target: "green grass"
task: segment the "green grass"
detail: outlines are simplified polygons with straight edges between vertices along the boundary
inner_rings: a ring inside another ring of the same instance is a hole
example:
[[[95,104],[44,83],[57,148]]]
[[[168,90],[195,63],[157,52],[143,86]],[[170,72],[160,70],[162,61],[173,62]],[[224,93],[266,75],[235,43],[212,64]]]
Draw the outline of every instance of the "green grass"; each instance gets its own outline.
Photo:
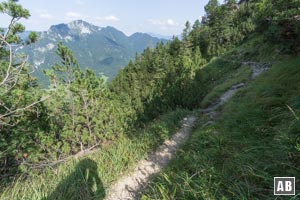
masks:
[[[214,58],[207,64],[204,67],[197,71],[197,77],[200,81],[202,85],[198,85],[202,97],[198,99],[198,107],[205,108],[216,100],[226,91],[232,86],[241,82],[246,83],[250,80],[251,74],[252,73],[250,67],[241,63],[247,61],[255,61],[270,62],[273,58],[275,54],[277,58],[280,57],[277,52],[270,56],[266,54],[265,55],[263,60],[258,60],[251,54],[256,52],[261,51],[265,53],[269,51],[273,51],[274,47],[267,43],[263,43],[261,37],[257,36],[258,37],[251,37],[238,47],[233,49],[220,57]]]
[[[296,193],[299,198],[300,178],[300,94],[300,57],[281,57],[282,61],[274,65],[270,70],[251,82],[234,96],[232,100],[221,108],[221,115],[215,124],[204,126],[206,118],[201,118],[202,123],[198,127],[188,142],[177,153],[174,159],[161,175],[155,178],[143,194],[142,199],[259,199],[275,199],[273,192],[273,176],[296,176]],[[296,199],[290,196],[281,196],[276,199]],[[267,55],[265,59],[272,59]]]
[[[215,86],[204,98],[201,103],[201,107],[206,107],[208,106],[219,98],[221,95],[222,94],[229,89],[234,85],[240,83],[245,83],[249,81],[252,72],[250,67],[246,66],[241,66],[241,67],[234,71],[230,71],[230,72],[226,77],[226,79],[222,83]]]
[[[297,183],[296,188],[300,188],[300,119],[300,57],[289,57],[276,53],[279,47],[264,43],[260,37],[253,37],[241,45],[220,58],[214,59],[197,73],[199,78],[202,82],[201,89],[205,99],[199,99],[199,103],[203,107],[207,106],[233,85],[242,82],[248,82],[244,89],[240,90],[232,99],[220,109],[221,116],[214,124],[204,126],[208,119],[202,115],[200,123],[187,143],[177,152],[175,157],[161,175],[155,178],[143,194],[142,199],[270,199],[274,199],[273,192],[273,176],[295,176]],[[39,199],[104,199],[109,185],[123,174],[131,170],[136,162],[143,158],[173,133],[180,125],[180,120],[189,113],[183,110],[178,110],[164,115],[131,134],[122,136],[85,157],[68,161],[53,168],[49,167],[41,171],[32,170],[29,175],[24,175],[17,180],[10,187],[2,188],[0,192],[0,198],[5,200],[18,199],[34,200]],[[251,73],[249,67],[241,66],[241,61],[276,62],[273,68],[253,81],[248,81]]]
[[[188,112],[184,110],[178,110],[164,115],[146,125],[145,129],[136,130],[135,133],[128,136],[122,136],[117,140],[106,145],[102,148],[97,150],[91,154],[78,159],[73,159],[65,163],[59,165],[53,168],[49,167],[41,171],[31,170],[29,177],[24,181],[25,174],[9,187],[5,188],[1,191],[0,198],[2,200],[22,199],[26,200],[45,199],[45,200],[60,199],[77,200],[82,199],[86,200],[93,199],[104,199],[106,191],[109,185],[123,174],[131,170],[135,163],[146,156],[150,152],[163,142],[167,138],[171,135],[180,127],[182,118],[186,116]]]

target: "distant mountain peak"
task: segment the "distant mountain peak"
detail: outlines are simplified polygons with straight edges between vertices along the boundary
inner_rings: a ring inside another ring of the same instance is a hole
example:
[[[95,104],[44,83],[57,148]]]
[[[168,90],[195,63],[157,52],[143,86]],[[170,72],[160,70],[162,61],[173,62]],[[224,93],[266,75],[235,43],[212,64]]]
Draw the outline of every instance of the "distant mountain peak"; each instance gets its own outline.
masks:
[[[151,36],[149,34],[140,32],[136,32],[131,35],[129,36],[140,35],[145,35],[146,37],[146,35],[149,36]]]
[[[68,24],[79,24],[92,25],[90,23],[80,19],[72,21]]]
[[[58,33],[56,34],[64,35],[68,35],[70,30],[67,24],[61,23],[62,24],[53,25],[50,27],[49,32]]]
[[[133,34],[129,36],[129,38],[134,39],[142,39],[149,38],[147,39],[154,38],[148,34],[139,32],[135,32],[137,33],[133,33]]]
[[[121,31],[111,26],[104,27],[102,28],[81,20],[76,20],[68,23],[63,23],[51,26],[49,31],[39,32],[39,40],[32,44],[23,48],[22,51],[28,54],[30,58],[29,62],[37,69],[36,74],[39,74],[40,79],[43,79],[42,70],[51,68],[52,65],[59,62],[59,58],[55,54],[56,45],[58,42],[62,42],[72,50],[80,66],[84,68],[89,67],[94,70],[98,74],[104,74],[110,78],[116,75],[119,69],[125,66],[137,53],[141,53],[146,47],[154,48],[158,42],[163,42],[167,41],[152,37],[144,33],[138,33],[134,34],[129,37],[127,36]]]
[[[81,20],[77,20],[70,22],[68,25],[69,28],[78,34],[90,34],[94,31],[98,29],[99,28],[85,21]]]
[[[50,27],[49,32],[51,32],[61,35],[59,36],[82,35],[87,35],[97,31],[101,30],[101,28],[93,25],[85,21],[81,20],[77,20],[73,21],[69,22],[71,23],[65,24],[64,23],[60,24],[54,25]]]

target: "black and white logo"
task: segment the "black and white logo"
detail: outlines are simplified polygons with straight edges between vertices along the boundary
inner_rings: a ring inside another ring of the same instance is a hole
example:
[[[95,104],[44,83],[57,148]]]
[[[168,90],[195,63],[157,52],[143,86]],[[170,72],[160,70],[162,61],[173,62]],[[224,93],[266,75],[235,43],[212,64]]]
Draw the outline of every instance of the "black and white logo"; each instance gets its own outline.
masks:
[[[295,177],[274,177],[274,195],[295,195]]]

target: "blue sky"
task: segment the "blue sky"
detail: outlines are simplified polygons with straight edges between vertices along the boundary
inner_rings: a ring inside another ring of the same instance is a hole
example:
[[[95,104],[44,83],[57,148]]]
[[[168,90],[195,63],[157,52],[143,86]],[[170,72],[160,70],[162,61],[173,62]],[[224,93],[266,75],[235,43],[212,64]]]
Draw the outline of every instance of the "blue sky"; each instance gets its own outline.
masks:
[[[51,25],[62,23],[66,23],[78,19],[82,19],[98,26],[114,26],[128,35],[129,35],[135,32],[150,32],[165,35],[179,35],[184,27],[184,23],[188,20],[193,23],[197,19],[204,15],[204,7],[209,0],[138,0],[73,0],[61,0],[57,1],[45,0],[19,0],[19,3],[25,8],[29,9],[31,15],[30,19],[20,21],[25,25],[27,30],[43,31],[48,30]],[[0,27],[6,27],[8,22],[8,18],[0,14]]]

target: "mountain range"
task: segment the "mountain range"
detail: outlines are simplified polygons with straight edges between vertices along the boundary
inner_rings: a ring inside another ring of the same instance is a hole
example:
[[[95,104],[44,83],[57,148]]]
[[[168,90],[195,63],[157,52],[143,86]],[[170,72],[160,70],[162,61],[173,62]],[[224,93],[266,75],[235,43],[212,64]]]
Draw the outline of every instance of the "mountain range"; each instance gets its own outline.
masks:
[[[78,20],[65,24],[52,25],[48,31],[38,32],[38,41],[30,45],[22,47],[21,51],[29,55],[29,61],[35,68],[35,75],[45,83],[43,72],[46,69],[50,69],[53,64],[61,62],[55,52],[58,42],[61,42],[72,50],[79,64],[83,69],[87,67],[94,70],[97,75],[103,75],[109,78],[114,77],[120,69],[126,65],[137,53],[141,53],[146,47],[154,48],[158,42],[167,42],[167,39],[160,39],[144,33],[135,33],[130,36],[127,36],[122,32],[111,26],[101,27],[96,26],[82,20]]]

